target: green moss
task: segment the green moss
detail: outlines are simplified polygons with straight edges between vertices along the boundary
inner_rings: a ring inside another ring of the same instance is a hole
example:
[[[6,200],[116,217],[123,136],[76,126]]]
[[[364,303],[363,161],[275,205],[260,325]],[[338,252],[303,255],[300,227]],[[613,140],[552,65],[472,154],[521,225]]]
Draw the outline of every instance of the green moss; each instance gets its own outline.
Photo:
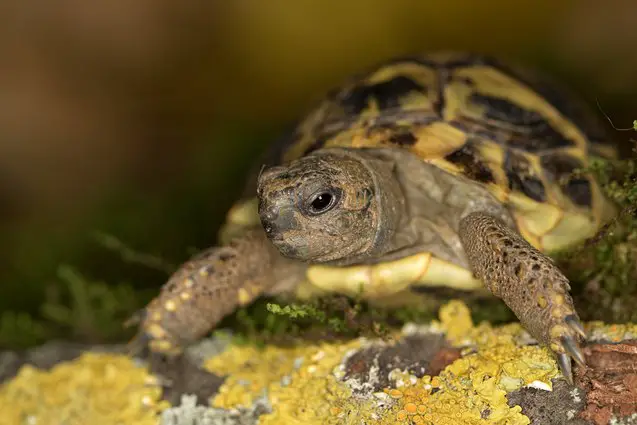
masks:
[[[70,267],[64,266],[59,269],[58,276],[65,285],[64,292],[58,296],[51,299],[42,306],[42,315],[67,335],[72,335],[79,340],[91,342],[104,341],[113,341],[123,334],[123,324],[128,317],[142,306],[141,296],[130,285],[123,283],[113,285],[87,279]]]
[[[292,320],[304,319],[308,319],[314,322],[324,325],[329,329],[335,332],[346,332],[348,328],[345,320],[340,317],[328,317],[327,312],[312,304],[291,304],[283,306],[273,303],[267,303],[267,310],[275,315],[287,317]]]
[[[590,169],[599,179],[605,192],[619,207],[619,215],[592,238],[573,248],[556,256],[557,261],[573,283],[573,292],[581,315],[588,320],[594,319],[615,322],[637,321],[637,310],[633,309],[637,302],[637,161],[633,159],[611,162],[598,160],[593,163]]]
[[[341,303],[340,308],[336,307],[333,299],[338,297],[329,297],[305,303],[285,303],[281,300],[266,298],[259,299],[250,305],[239,309],[220,324],[218,328],[231,327],[237,343],[246,342],[260,344],[270,342],[284,343],[301,337],[314,338],[338,338],[352,335],[352,329],[348,328],[344,317],[351,306]]]
[[[445,296],[439,294],[424,298],[421,305],[395,308],[384,308],[372,305],[362,300],[336,295],[328,296],[309,302],[289,302],[279,299],[259,299],[251,305],[240,309],[220,323],[219,328],[232,328],[235,342],[263,345],[269,343],[288,343],[299,339],[320,340],[346,339],[360,336],[381,337],[387,336],[390,328],[400,327],[406,323],[427,323],[436,317],[440,306],[450,299],[451,295]],[[476,323],[486,320],[497,324],[507,322],[514,319],[514,314],[497,298],[479,298],[467,293],[463,298],[472,309],[472,318]],[[455,296],[461,295],[456,292]]]
[[[127,331],[123,325],[126,319],[145,304],[153,294],[135,290],[131,285],[123,283],[111,284],[86,278],[71,267],[63,266],[58,270],[59,285],[52,285],[49,289],[45,303],[41,306],[39,317],[35,317],[26,312],[5,311],[0,318],[0,346],[14,348],[27,348],[55,338],[61,338],[90,343],[114,342],[132,334],[134,330]]]
[[[32,317],[28,312],[4,311],[0,317],[0,347],[10,347],[13,349],[23,349],[43,343],[52,333],[47,324]]]

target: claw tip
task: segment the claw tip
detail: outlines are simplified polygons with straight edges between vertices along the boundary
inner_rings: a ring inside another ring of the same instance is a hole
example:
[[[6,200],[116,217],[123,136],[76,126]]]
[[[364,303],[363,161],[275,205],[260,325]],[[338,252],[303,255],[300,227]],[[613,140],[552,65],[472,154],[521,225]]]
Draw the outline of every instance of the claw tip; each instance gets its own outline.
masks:
[[[571,365],[571,358],[567,354],[559,353],[557,358],[558,366],[563,375],[565,379],[571,386],[574,384]]]

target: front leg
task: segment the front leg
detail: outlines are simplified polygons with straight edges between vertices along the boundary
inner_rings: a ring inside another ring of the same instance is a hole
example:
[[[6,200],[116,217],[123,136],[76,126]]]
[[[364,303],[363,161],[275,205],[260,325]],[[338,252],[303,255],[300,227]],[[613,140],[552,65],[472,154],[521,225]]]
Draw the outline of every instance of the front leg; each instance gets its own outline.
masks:
[[[266,238],[262,228],[255,228],[224,246],[208,249],[184,264],[173,274],[162,288],[160,294],[149,303],[142,313],[139,334],[133,341],[132,348],[136,350],[147,344],[152,352],[173,355],[180,354],[185,346],[204,336],[224,317],[234,311],[238,306],[247,304],[276,284],[275,263],[280,257]]]
[[[585,360],[579,346],[585,335],[569,293],[570,287],[568,280],[549,258],[530,245],[522,236],[499,220],[487,213],[470,213],[460,223],[459,234],[472,269],[476,275],[494,295],[502,299],[508,307],[512,310],[529,333],[540,342],[547,345],[557,356],[559,366],[567,381],[572,384],[571,357],[583,366]]]

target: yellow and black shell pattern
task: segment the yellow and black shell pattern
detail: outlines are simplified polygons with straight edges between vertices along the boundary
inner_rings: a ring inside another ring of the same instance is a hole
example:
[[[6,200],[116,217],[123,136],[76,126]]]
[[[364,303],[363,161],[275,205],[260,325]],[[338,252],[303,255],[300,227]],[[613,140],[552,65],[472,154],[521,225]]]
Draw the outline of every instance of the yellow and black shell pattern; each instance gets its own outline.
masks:
[[[605,138],[602,124],[580,101],[551,82],[543,80],[531,72],[504,64],[486,56],[458,53],[439,53],[392,60],[352,79],[332,92],[299,123],[287,138],[273,148],[269,163],[283,163],[324,147],[391,147],[407,149],[420,158],[449,172],[481,183],[512,212],[522,236],[542,252],[560,250],[593,234],[615,214],[614,206],[604,197],[599,185],[589,173],[576,172],[587,167],[593,155],[613,159],[617,152]],[[258,223],[253,201],[238,204],[230,211],[228,227],[235,227]]]

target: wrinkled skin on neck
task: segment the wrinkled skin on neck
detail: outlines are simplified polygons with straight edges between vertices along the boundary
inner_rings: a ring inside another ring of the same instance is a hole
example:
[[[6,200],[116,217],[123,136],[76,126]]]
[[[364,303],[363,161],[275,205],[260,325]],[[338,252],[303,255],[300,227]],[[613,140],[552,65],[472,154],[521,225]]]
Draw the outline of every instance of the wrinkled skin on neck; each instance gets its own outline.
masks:
[[[267,168],[258,178],[259,215],[268,239],[276,246],[283,256],[305,262],[345,265],[364,261],[372,257],[378,257],[394,248],[393,237],[405,218],[405,198],[401,188],[393,173],[394,163],[380,160],[363,149],[343,149],[334,148],[321,150],[283,166]]]

